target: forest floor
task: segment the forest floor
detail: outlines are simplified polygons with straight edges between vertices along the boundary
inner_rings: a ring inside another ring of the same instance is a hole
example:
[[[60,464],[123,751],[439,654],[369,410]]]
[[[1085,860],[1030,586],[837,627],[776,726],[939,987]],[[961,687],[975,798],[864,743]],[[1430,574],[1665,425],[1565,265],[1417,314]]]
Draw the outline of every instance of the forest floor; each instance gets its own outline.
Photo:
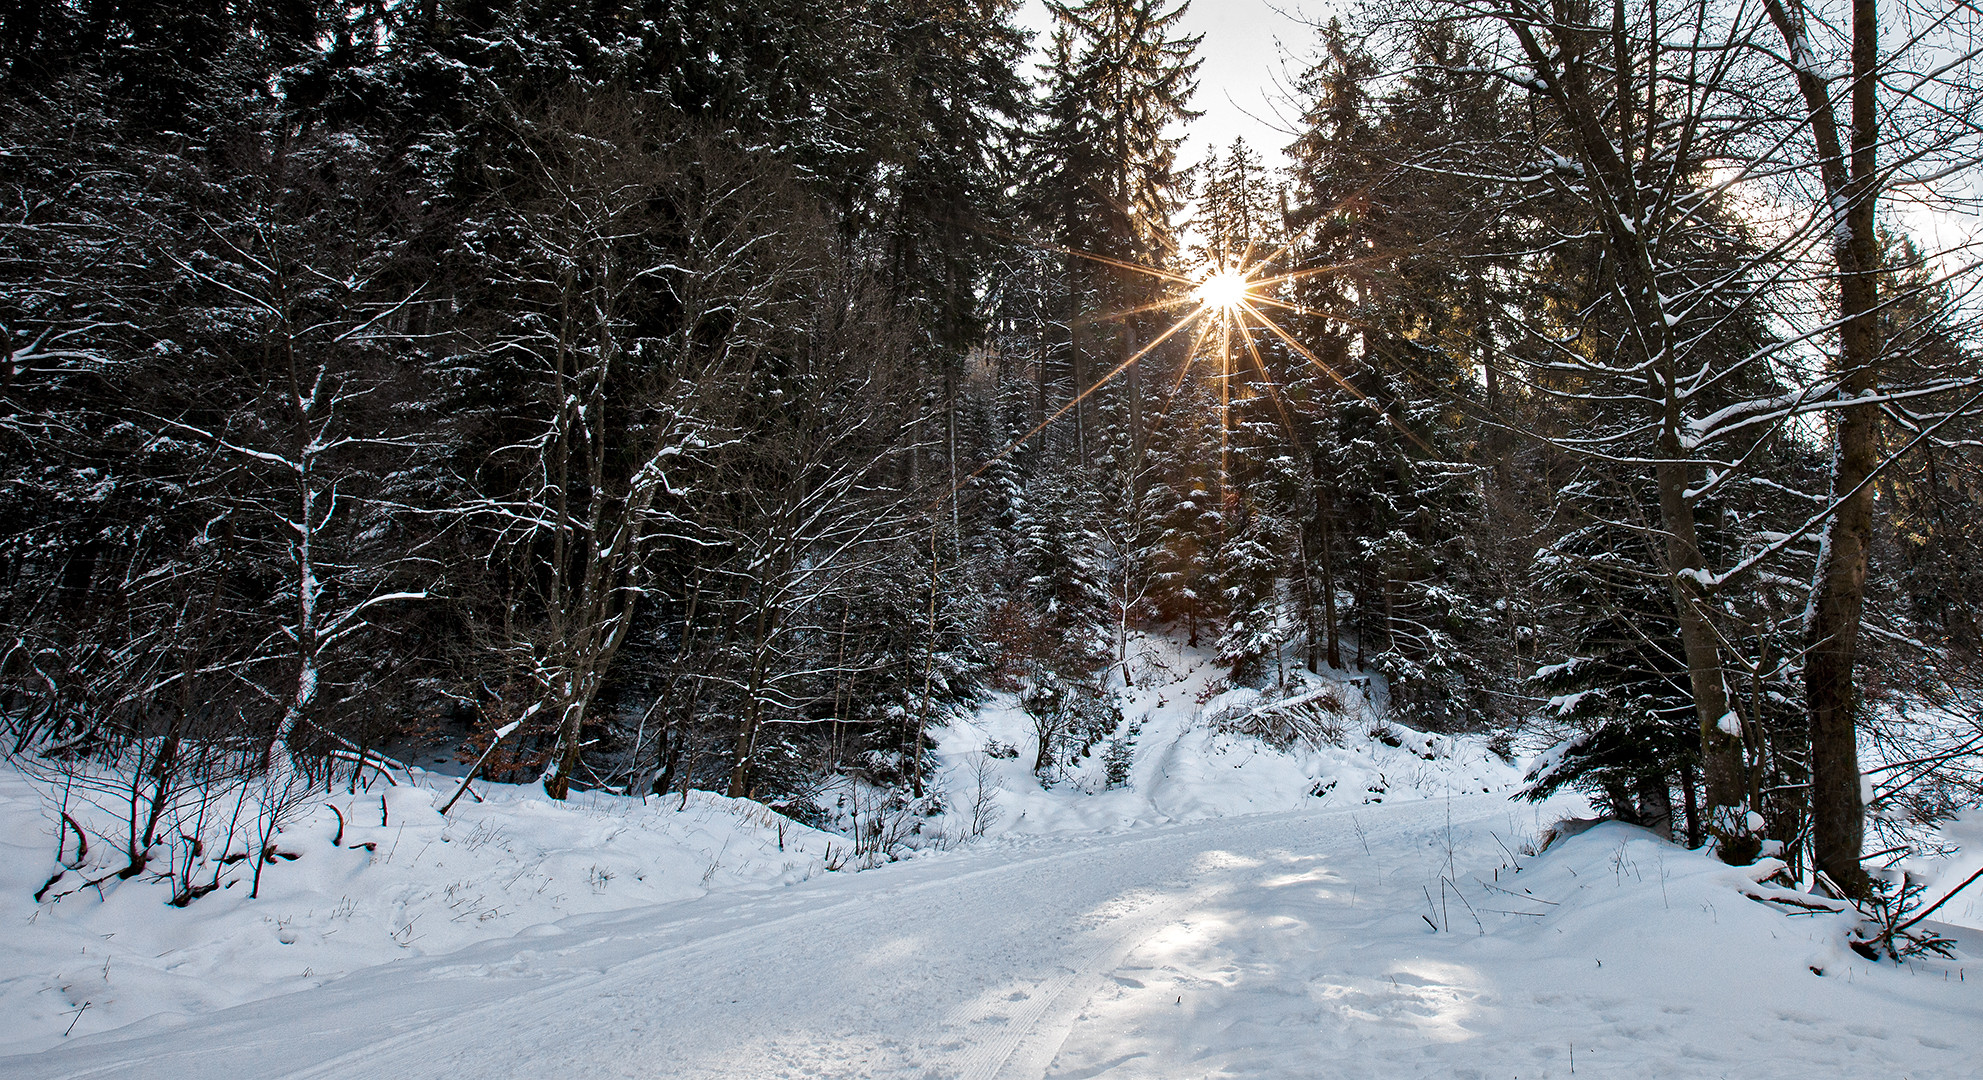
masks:
[[[1958,956],[1872,963],[1844,946],[1851,919],[1751,900],[1757,869],[1734,869],[1625,825],[1601,825],[1528,855],[1545,824],[1578,808],[1568,799],[1536,808],[1507,798],[1518,771],[1475,741],[1354,725],[1338,745],[1279,753],[1207,722],[1208,712],[1249,702],[1219,685],[1203,657],[1153,644],[1122,704],[1137,733],[1125,783],[1109,788],[1099,747],[1042,785],[1032,774],[1027,722],[1010,698],[998,698],[938,740],[951,809],[897,860],[849,874],[845,837],[790,824],[753,803],[696,793],[686,803],[591,796],[556,805],[527,789],[492,788],[440,818],[441,783],[342,796],[338,815],[315,810],[281,835],[299,858],[268,864],[257,900],[240,884],[173,909],[142,879],[33,904],[55,843],[37,789],[16,774],[0,781],[0,1053],[0,1077],[352,1077],[985,1078],[1020,1077],[1951,1077],[1983,1075],[1973,1053],[1983,1002],[1966,969],[1983,966],[1983,932],[1950,925]],[[1940,913],[1973,925],[1976,905],[1959,901]]]

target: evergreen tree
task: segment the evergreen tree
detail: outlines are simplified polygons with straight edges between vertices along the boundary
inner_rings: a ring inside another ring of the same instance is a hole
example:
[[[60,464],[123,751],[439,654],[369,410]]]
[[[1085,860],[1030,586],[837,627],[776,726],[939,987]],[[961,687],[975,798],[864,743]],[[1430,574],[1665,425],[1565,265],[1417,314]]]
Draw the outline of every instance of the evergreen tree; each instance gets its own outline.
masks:
[[[1357,665],[1374,665],[1393,680],[1393,701],[1415,722],[1437,727],[1467,726],[1504,714],[1510,682],[1505,621],[1485,617],[1471,599],[1486,572],[1476,540],[1482,504],[1507,474],[1487,461],[1501,445],[1484,438],[1479,412],[1501,407],[1494,308],[1498,232],[1480,193],[1426,168],[1429,153],[1491,137],[1500,107],[1490,79],[1455,72],[1471,51],[1449,27],[1431,27],[1406,43],[1407,74],[1388,86],[1373,82],[1377,62],[1354,44],[1340,21],[1321,28],[1318,60],[1302,83],[1311,100],[1297,143],[1289,221],[1299,237],[1299,265],[1309,272],[1295,282],[1318,367],[1295,383],[1313,464],[1308,528],[1325,551],[1320,619],[1330,654],[1340,654],[1328,627],[1339,622],[1355,632]],[[1350,604],[1336,617],[1335,581],[1346,585]]]
[[[1067,335],[1060,358],[1076,395],[1136,354],[1147,341],[1141,319],[1125,317],[1114,340],[1095,316],[1148,304],[1159,292],[1151,277],[1110,265],[1109,260],[1155,266],[1167,264],[1177,250],[1172,219],[1181,202],[1181,175],[1175,158],[1183,137],[1174,126],[1198,115],[1186,107],[1195,85],[1197,38],[1175,33],[1189,0],[1172,7],[1169,0],[1087,0],[1078,4],[1049,1],[1055,24],[1049,46],[1040,129],[1032,136],[1028,202],[1047,239],[1067,251],[1068,294],[1062,319]],[[1094,429],[1095,404],[1083,399],[1071,411],[1077,460],[1088,465],[1100,441]],[[1129,364],[1124,373],[1132,453],[1140,446],[1143,390],[1139,364]]]

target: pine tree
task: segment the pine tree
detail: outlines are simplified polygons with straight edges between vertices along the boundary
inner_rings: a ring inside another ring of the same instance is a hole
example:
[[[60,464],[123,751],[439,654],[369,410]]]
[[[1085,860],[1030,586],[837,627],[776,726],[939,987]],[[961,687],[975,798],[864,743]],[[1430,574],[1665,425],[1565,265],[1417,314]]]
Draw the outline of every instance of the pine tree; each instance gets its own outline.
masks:
[[[1406,42],[1407,74],[1388,85],[1373,81],[1376,61],[1353,44],[1341,22],[1322,28],[1318,60],[1302,83],[1311,100],[1293,155],[1295,188],[1289,212],[1305,274],[1295,284],[1318,363],[1295,384],[1315,470],[1309,483],[1307,532],[1318,538],[1324,583],[1304,584],[1304,594],[1323,592],[1322,603],[1307,602],[1308,619],[1335,655],[1335,580],[1347,584],[1351,601],[1340,619],[1356,633],[1356,663],[1375,666],[1393,680],[1393,701],[1417,723],[1438,727],[1471,726],[1503,714],[1508,681],[1506,623],[1482,616],[1483,604],[1471,602],[1485,569],[1475,540],[1485,496],[1505,477],[1477,420],[1482,407],[1498,407],[1497,341],[1492,318],[1497,235],[1486,223],[1480,193],[1422,168],[1429,149],[1479,140],[1496,125],[1497,98],[1480,76],[1447,75],[1469,49],[1449,28],[1434,28]]]
[[[1049,1],[1055,25],[1050,41],[1040,127],[1033,137],[1027,200],[1047,239],[1068,252],[1068,293],[1062,319],[1068,335],[1061,356],[1075,395],[1085,391],[1098,377],[1134,355],[1148,342],[1140,319],[1126,318],[1113,342],[1097,314],[1144,305],[1156,297],[1153,278],[1082,256],[1153,266],[1163,266],[1177,250],[1172,219],[1181,201],[1181,175],[1175,159],[1182,137],[1173,126],[1197,116],[1186,106],[1195,87],[1197,38],[1175,34],[1189,0],[1172,8],[1168,0],[1095,0],[1067,3]],[[1088,465],[1100,442],[1095,428],[1096,403],[1083,400],[1071,412],[1077,460]],[[1143,390],[1139,364],[1125,369],[1131,451],[1140,446]]]
[[[1215,150],[1197,170],[1204,179],[1199,191],[1196,224],[1205,237],[1199,248],[1200,261],[1211,266],[1233,267],[1264,259],[1275,253],[1283,241],[1283,222],[1276,204],[1276,190],[1258,154],[1240,137],[1235,138],[1222,161]]]

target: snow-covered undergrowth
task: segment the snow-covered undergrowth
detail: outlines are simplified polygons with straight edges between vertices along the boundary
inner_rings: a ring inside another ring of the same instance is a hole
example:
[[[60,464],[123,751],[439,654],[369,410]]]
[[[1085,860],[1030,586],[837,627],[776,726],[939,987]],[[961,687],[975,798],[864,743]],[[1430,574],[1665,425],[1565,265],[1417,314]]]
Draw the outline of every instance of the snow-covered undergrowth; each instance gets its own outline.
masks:
[[[1038,741],[1035,722],[1014,694],[998,695],[977,713],[940,731],[937,742],[948,811],[945,830],[952,835],[1042,835],[1095,832],[1142,824],[1513,790],[1522,772],[1489,748],[1487,736],[1448,736],[1415,731],[1386,719],[1383,684],[1377,677],[1287,671],[1288,687],[1263,691],[1228,686],[1210,650],[1192,649],[1166,636],[1136,636],[1131,640],[1130,687],[1115,667],[1109,689],[1122,715],[1122,726],[1067,766],[1037,773]],[[1248,730],[1293,734],[1291,739],[1262,739]]]
[[[173,882],[149,871],[124,881],[114,874],[127,861],[100,838],[118,833],[109,811],[71,799],[68,813],[92,835],[89,857],[35,900],[55,866],[58,824],[49,787],[0,768],[0,955],[0,1054],[34,1051],[76,1034],[106,1030],[158,1012],[194,1014],[317,984],[353,970],[412,956],[437,954],[569,916],[691,899],[713,889],[792,883],[816,875],[845,856],[846,839],[799,825],[754,802],[706,794],[641,800],[581,794],[560,805],[533,786],[476,785],[485,801],[460,800],[444,818],[437,810],[452,792],[451,778],[415,773],[418,782],[313,798],[278,834],[253,900],[253,860],[211,863],[222,886],[182,907],[172,906]],[[67,859],[76,855],[73,829],[65,839]]]

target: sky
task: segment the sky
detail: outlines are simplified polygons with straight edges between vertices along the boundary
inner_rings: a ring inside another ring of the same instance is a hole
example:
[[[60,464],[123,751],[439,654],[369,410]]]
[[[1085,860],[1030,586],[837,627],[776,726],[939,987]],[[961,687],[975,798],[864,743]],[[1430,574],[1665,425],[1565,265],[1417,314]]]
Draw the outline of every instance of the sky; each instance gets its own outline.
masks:
[[[1183,20],[1184,33],[1201,34],[1199,87],[1191,104],[1205,114],[1190,126],[1180,157],[1181,164],[1197,164],[1214,146],[1222,151],[1239,135],[1271,165],[1281,164],[1280,149],[1294,139],[1288,132],[1295,111],[1287,99],[1291,83],[1304,64],[1313,30],[1293,16],[1297,3],[1270,3],[1266,0],[1193,0]],[[1051,21],[1042,0],[1027,0],[1021,15],[1021,25],[1036,32],[1036,46],[1042,50]],[[1325,5],[1312,2],[1301,6],[1312,12],[1325,10]]]

